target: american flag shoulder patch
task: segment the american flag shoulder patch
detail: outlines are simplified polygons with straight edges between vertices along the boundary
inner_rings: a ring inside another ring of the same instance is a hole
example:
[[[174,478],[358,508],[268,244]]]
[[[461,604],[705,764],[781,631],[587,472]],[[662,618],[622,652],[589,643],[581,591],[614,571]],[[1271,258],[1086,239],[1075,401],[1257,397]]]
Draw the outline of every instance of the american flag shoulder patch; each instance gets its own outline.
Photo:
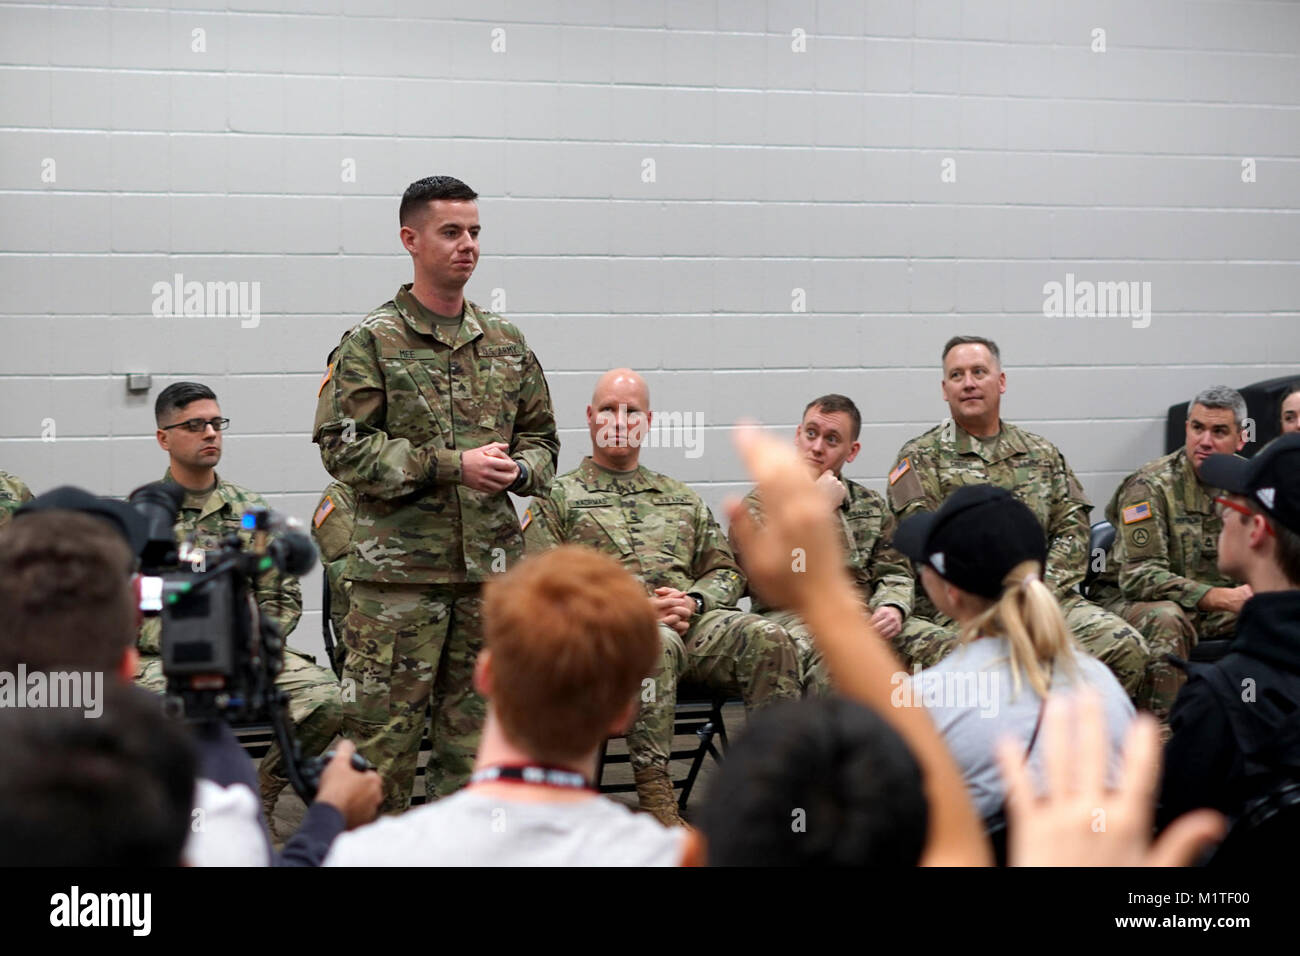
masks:
[[[313,517],[313,523],[314,527],[319,528],[336,507],[331,497],[327,495],[319,506]]]
[[[331,379],[334,366],[332,362],[328,367],[320,382],[318,389],[318,397]]]
[[[525,512],[521,522],[521,531],[526,529],[533,519],[531,508],[530,506]]]
[[[910,470],[910,460],[904,457],[889,474],[888,481],[891,486],[897,482],[900,478]]]
[[[1122,520],[1125,525],[1136,523],[1151,517],[1152,513],[1149,501],[1144,501],[1125,508],[1122,513]]]

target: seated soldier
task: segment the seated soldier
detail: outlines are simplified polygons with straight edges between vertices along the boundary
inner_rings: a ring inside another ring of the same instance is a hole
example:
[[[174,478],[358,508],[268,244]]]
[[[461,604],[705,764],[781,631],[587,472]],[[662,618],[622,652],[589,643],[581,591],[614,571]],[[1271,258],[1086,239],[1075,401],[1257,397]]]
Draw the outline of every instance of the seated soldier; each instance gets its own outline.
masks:
[[[736,609],[746,582],[718,525],[705,503],[686,485],[639,465],[640,450],[651,421],[648,388],[640,375],[628,369],[614,369],[601,376],[586,412],[593,453],[576,469],[556,478],[546,498],[535,498],[523,521],[526,549],[532,554],[563,543],[582,543],[614,556],[644,584],[658,617],[662,651],[652,687],[644,688],[639,715],[627,739],[641,807],[669,826],[681,823],[668,770],[673,734],[678,680],[699,681],[726,693],[739,693],[751,709],[777,699],[799,697],[797,653],[788,634],[779,624]]]
[[[14,511],[33,497],[29,488],[22,480],[7,472],[0,471],[0,528],[4,527],[10,520]]]
[[[240,528],[243,513],[253,507],[267,507],[262,497],[220,477],[214,472],[222,453],[222,431],[228,426],[212,390],[198,383],[177,382],[164,389],[156,399],[157,443],[169,455],[169,466],[163,478],[178,483],[188,491],[175,525],[177,541],[190,540],[204,550],[216,550],[227,533],[238,533],[247,547],[252,535]],[[313,658],[286,645],[283,670],[275,682],[290,696],[290,713],[304,757],[322,754],[337,734],[342,719],[339,683],[333,674],[316,665]],[[255,596],[263,614],[277,623],[285,640],[297,625],[301,612],[301,589],[296,578],[272,569],[258,579]],[[146,621],[140,631],[139,647],[141,653],[137,684],[160,692],[166,687],[159,655],[161,632],[157,618]],[[275,744],[263,759],[259,772],[264,809],[269,824],[279,795],[287,784],[279,747]]]
[[[905,643],[945,638],[945,630],[918,618],[909,618],[915,589],[909,562],[889,545],[895,522],[881,495],[841,475],[843,466],[853,461],[860,450],[861,415],[853,401],[844,395],[828,394],[808,403],[795,433],[795,445],[823,492],[839,527],[848,558],[848,568],[861,597],[865,612],[882,637]],[[767,608],[757,595],[753,595],[753,611],[781,624],[791,636],[800,655],[800,683],[806,695],[825,696],[831,691],[827,670],[807,628],[792,610]],[[761,523],[762,505],[755,489],[743,501],[752,516]],[[743,568],[744,555],[731,543]]]
[[[1250,597],[1250,590],[1220,573],[1216,565],[1218,535],[1223,525],[1213,504],[1217,491],[1201,480],[1200,466],[1211,454],[1229,454],[1242,450],[1246,404],[1239,392],[1219,385],[1200,392],[1189,406],[1184,447],[1146,464],[1122,481],[1106,508],[1107,519],[1117,530],[1112,552],[1092,589],[1092,599],[1142,631],[1149,644],[1185,659],[1199,640],[1231,638],[1240,607]],[[1162,668],[1149,688],[1150,697],[1142,702],[1162,719],[1166,719],[1184,679],[1180,668]]]
[[[1076,590],[1085,575],[1089,553],[1089,500],[1060,451],[1051,442],[1000,419],[1000,399],[1007,386],[996,343],[976,336],[957,336],[946,342],[943,352],[942,396],[949,406],[951,418],[904,445],[889,476],[888,500],[898,521],[920,512],[937,510],[945,498],[962,485],[992,484],[1010,491],[1031,509],[1044,528],[1049,544],[1044,580],[1060,604],[1072,633],[1086,651],[1109,666],[1132,699],[1141,699],[1149,667],[1168,667],[1161,649],[1150,649],[1140,633],[1121,619],[1084,599]],[[913,641],[898,648],[910,664],[930,667],[951,650],[956,638],[955,621],[940,612],[924,594],[916,594],[914,614],[948,629],[944,641]]]

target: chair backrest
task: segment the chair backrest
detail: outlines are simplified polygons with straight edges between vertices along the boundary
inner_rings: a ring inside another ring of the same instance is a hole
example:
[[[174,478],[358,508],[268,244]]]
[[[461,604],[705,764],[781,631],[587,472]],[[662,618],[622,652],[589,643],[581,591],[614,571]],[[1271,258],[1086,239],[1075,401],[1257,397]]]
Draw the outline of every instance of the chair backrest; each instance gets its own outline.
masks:
[[[1116,529],[1108,520],[1101,520],[1091,525],[1087,568],[1081,590],[1085,597],[1087,597],[1099,572],[1094,569],[1096,563],[1094,557],[1100,549],[1106,556],[1106,560],[1110,559],[1110,551],[1116,535]]]
[[[1240,868],[1257,864],[1289,862],[1300,839],[1300,780],[1288,777],[1264,795],[1249,802],[1232,826],[1226,838],[1208,862],[1208,866]]]

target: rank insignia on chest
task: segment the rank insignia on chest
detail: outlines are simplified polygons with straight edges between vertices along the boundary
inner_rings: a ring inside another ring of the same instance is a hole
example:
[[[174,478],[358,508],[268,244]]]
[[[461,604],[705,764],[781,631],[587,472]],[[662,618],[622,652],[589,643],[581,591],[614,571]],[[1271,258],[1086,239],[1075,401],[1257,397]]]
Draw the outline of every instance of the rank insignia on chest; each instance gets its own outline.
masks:
[[[911,469],[909,458],[903,458],[890,473],[888,479],[890,485],[894,484]]]
[[[1152,514],[1149,501],[1145,501],[1126,507],[1122,513],[1122,518],[1124,525],[1132,524],[1150,518]]]
[[[313,517],[313,523],[314,527],[319,528],[336,507],[331,497],[327,495],[316,511]]]

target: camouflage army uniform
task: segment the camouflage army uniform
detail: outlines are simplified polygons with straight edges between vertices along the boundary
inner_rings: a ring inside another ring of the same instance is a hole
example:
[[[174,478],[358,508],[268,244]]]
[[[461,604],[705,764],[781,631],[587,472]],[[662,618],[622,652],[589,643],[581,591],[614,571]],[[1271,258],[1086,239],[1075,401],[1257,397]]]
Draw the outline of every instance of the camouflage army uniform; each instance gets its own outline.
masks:
[[[744,592],[745,580],[708,506],[687,485],[640,466],[635,472],[619,473],[604,470],[587,457],[578,468],[556,479],[548,496],[533,501],[525,518],[525,538],[529,554],[567,543],[587,545],[615,557],[652,592],[666,586],[701,598],[702,606],[683,636],[661,623],[662,652],[651,701],[642,696],[642,707],[627,743],[634,769],[657,767],[666,773],[671,751],[678,681],[692,680],[742,695],[748,708],[799,695],[797,653],[783,627],[734,607]]]
[[[1140,699],[1152,655],[1140,633],[1114,615],[1085,600],[1075,589],[1085,576],[1089,551],[1091,505],[1060,451],[1047,440],[1003,421],[998,436],[982,440],[974,437],[950,419],[907,443],[899,452],[898,462],[889,475],[888,500],[898,521],[917,513],[936,510],[949,494],[960,486],[987,483],[1009,490],[1036,514],[1047,535],[1048,553],[1044,581],[1054,593],[1077,640],[1088,652],[1108,665],[1132,698]],[[915,614],[954,631],[956,622],[938,612],[921,587],[917,588]],[[909,656],[915,659],[934,658],[933,648],[912,648]]]
[[[911,616],[915,588],[910,563],[890,545],[895,526],[894,518],[883,498],[877,493],[846,478],[841,478],[848,494],[835,512],[842,543],[848,557],[848,569],[855,583],[867,616],[882,606],[896,607],[904,619],[904,629],[893,641],[896,647],[905,646],[914,641],[945,641],[953,639],[945,629]],[[799,656],[801,685],[806,695],[827,696],[832,690],[831,681],[823,660],[806,625],[794,612],[770,608],[752,594],[753,611],[782,625],[795,643]],[[755,521],[762,522],[761,500],[755,488],[742,501]]]
[[[1217,545],[1223,520],[1216,515],[1213,497],[1220,492],[1202,485],[1184,448],[1144,465],[1122,482],[1106,508],[1106,517],[1116,528],[1115,542],[1093,586],[1092,598],[1142,631],[1154,651],[1186,658],[1199,639],[1230,637],[1235,629],[1236,614],[1229,611],[1202,611],[1196,605],[1212,587],[1239,586],[1217,570]],[[1161,682],[1153,690],[1152,711],[1167,714],[1185,677],[1180,668],[1166,664]]]
[[[12,518],[13,512],[34,497],[26,484],[15,476],[0,470],[0,529],[4,528]]]
[[[351,587],[343,575],[355,521],[356,495],[350,486],[336,481],[326,488],[313,515],[311,533],[319,550],[329,596],[329,616],[336,639],[340,639],[350,602]],[[337,658],[342,652],[342,648],[336,645],[335,652]]]
[[[446,324],[416,301],[407,285],[345,335],[332,354],[320,390],[313,436],[327,471],[356,492],[356,521],[342,576],[352,588],[343,633],[346,656],[344,682],[356,695],[344,700],[344,730],[385,779],[384,811],[400,812],[409,806],[426,709],[432,701],[431,753],[425,789],[430,800],[457,790],[469,778],[486,708],[472,684],[474,662],[481,645],[481,587],[491,574],[503,572],[524,554],[519,520],[508,494],[479,492],[461,483],[461,452],[499,440],[522,467],[515,494],[544,493],[554,474],[559,445],[549,392],[541,366],[514,324],[466,300],[459,324]]]
[[[339,685],[333,674],[315,665],[311,657],[286,645],[283,669],[275,684],[288,694],[290,715],[303,756],[314,756],[324,751],[339,731],[341,719]],[[251,544],[252,534],[241,529],[241,516],[250,508],[267,506],[264,498],[216,475],[216,488],[206,495],[187,493],[174,528],[177,541],[191,540],[203,550],[219,550],[221,539],[231,532],[237,533],[247,549]],[[286,640],[299,621],[302,605],[298,579],[273,569],[257,579],[254,595],[262,614],[276,621]],[[135,682],[161,694],[166,689],[160,654],[161,624],[156,617],[143,622],[138,639],[140,659]],[[259,771],[264,806],[269,812],[288,781],[284,775],[283,756],[277,744],[262,759]],[[163,478],[171,481],[170,468]]]

